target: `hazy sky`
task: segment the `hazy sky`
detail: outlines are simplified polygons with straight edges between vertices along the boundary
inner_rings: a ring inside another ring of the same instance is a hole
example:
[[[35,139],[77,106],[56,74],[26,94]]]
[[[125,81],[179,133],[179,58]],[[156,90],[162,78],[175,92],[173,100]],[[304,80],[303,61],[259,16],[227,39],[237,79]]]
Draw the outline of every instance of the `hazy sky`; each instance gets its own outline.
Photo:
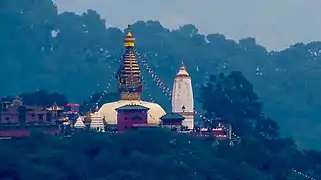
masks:
[[[86,11],[88,9],[95,9],[106,21],[107,26],[125,27],[129,24],[136,22],[138,20],[159,20],[166,28],[175,28],[187,23],[196,25],[200,32],[205,33],[222,33],[228,37],[236,40],[246,37],[255,37],[258,43],[263,45],[270,49],[282,49],[296,42],[308,42],[317,40],[321,40],[321,0],[223,0],[54,0],[58,6],[59,11],[73,11],[79,13]]]

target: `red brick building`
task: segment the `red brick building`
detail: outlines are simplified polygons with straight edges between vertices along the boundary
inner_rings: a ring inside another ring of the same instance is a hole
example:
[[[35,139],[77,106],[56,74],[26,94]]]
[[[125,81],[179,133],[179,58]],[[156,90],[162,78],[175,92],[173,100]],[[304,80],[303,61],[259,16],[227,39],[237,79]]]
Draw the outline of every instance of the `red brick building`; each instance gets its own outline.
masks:
[[[32,130],[40,130],[47,134],[58,134],[60,130],[54,119],[51,118],[52,114],[48,112],[43,108],[39,107],[23,105],[21,100],[16,99],[11,102],[3,101],[0,102],[0,137],[21,137],[28,136]]]
[[[137,105],[126,105],[116,109],[117,113],[118,111],[117,118],[117,130],[119,131],[123,131],[134,128],[134,127],[145,126],[148,124],[147,117],[149,108],[143,106]]]
[[[29,106],[19,105],[21,106],[13,105],[9,105],[9,106],[2,108],[0,112],[0,123],[43,123],[47,122],[47,111],[42,108],[38,107]]]

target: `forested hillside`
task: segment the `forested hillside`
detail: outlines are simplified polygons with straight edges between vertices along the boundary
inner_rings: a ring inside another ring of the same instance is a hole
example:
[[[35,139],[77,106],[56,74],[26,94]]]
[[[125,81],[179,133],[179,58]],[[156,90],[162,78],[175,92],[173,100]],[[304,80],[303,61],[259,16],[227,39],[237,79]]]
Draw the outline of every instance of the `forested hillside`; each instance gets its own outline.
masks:
[[[174,180],[186,179],[193,180],[307,180],[291,171],[294,166],[318,179],[320,175],[319,165],[320,159],[320,153],[307,151],[308,157],[296,150],[291,140],[286,139],[259,141],[255,139],[249,139],[241,144],[234,147],[224,145],[216,146],[212,139],[206,139],[194,138],[187,135],[174,133],[167,131],[154,129],[150,130],[134,131],[118,135],[114,135],[102,133],[79,133],[70,138],[50,137],[35,132],[28,138],[20,140],[6,141],[0,141],[0,179],[25,180],[45,179],[52,180],[159,180],[167,179]]]
[[[284,133],[293,135],[301,145],[311,147],[318,147],[320,134],[318,118],[321,113],[321,96],[320,92],[321,86],[317,79],[321,76],[320,62],[321,42],[312,42],[308,44],[295,44],[280,52],[269,52],[263,47],[257,44],[253,38],[247,38],[237,41],[226,39],[222,34],[200,34],[195,26],[187,25],[175,30],[169,30],[156,21],[138,21],[131,26],[137,41],[137,46],[141,53],[145,55],[149,64],[167,85],[171,87],[173,78],[179,66],[181,60],[183,60],[192,77],[196,97],[198,96],[200,87],[208,78],[210,74],[228,73],[233,70],[241,71],[254,85],[255,90],[264,104],[265,111],[280,123]],[[72,101],[80,101],[89,96],[95,91],[102,91],[105,84],[114,83],[111,79],[117,67],[117,62],[122,52],[122,39],[124,35],[121,29],[105,26],[105,22],[93,9],[79,15],[69,12],[58,14],[55,5],[49,0],[11,0],[9,1],[0,1],[0,69],[2,85],[0,91],[0,95],[5,95],[32,91],[42,88],[63,93]],[[158,101],[169,109],[169,102],[165,101],[160,90],[147,78],[149,89]],[[115,84],[111,90],[115,92]],[[196,107],[201,107],[197,103]]]
[[[204,121],[204,126],[211,127],[218,125],[216,119],[221,118],[222,123],[229,123],[234,127],[232,131],[240,136],[231,146],[230,140],[218,140],[213,136],[194,137],[190,134],[173,132],[164,128],[141,129],[131,130],[121,133],[95,133],[87,129],[77,130],[70,136],[59,135],[54,136],[43,135],[39,128],[32,130],[31,135],[25,138],[0,141],[0,179],[27,180],[41,179],[56,180],[86,180],[90,179],[127,180],[148,180],[167,179],[176,180],[180,179],[201,180],[300,180],[308,179],[313,180],[321,178],[320,163],[321,152],[312,150],[300,150],[292,138],[285,138],[280,135],[278,124],[262,112],[262,105],[253,89],[252,85],[240,72],[234,71],[228,74],[211,75],[208,81],[202,86],[199,101],[206,112],[206,116],[214,121]],[[31,94],[27,93],[20,95],[26,99],[25,103],[49,105],[56,101],[58,105],[66,103],[66,99],[62,94],[50,93],[42,90]]]

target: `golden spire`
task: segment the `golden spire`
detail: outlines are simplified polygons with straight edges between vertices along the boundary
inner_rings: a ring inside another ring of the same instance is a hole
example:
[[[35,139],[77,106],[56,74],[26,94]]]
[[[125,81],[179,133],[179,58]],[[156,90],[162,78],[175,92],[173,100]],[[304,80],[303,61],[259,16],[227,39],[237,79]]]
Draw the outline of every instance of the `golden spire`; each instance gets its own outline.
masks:
[[[132,26],[128,25],[128,29],[127,32],[128,30],[127,34],[124,39],[124,47],[128,48],[130,47],[134,47],[135,45],[135,39],[132,34],[131,31],[131,27]]]
[[[124,54],[123,57],[117,77],[118,77],[118,88],[121,95],[121,99],[124,100],[139,100],[140,98],[140,94],[142,90],[142,83],[141,74],[138,62],[137,62],[134,49],[135,43],[135,39],[132,34],[131,31],[130,26],[129,24],[127,34],[124,39],[124,45],[126,49]]]

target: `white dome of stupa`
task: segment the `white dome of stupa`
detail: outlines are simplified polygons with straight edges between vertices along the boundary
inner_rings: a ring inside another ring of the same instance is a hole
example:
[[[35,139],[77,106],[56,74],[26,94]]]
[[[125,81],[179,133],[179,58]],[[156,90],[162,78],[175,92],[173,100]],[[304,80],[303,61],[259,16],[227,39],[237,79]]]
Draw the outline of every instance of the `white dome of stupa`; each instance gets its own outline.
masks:
[[[166,114],[166,113],[163,108],[159,105],[155,103],[143,101],[141,100],[120,100],[118,101],[104,104],[101,108],[100,107],[99,113],[105,120],[107,123],[108,124],[114,125],[117,124],[117,111],[114,109],[130,104],[134,104],[143,106],[147,108],[149,108],[148,115],[148,120],[147,118],[148,124],[159,124],[160,122],[160,117],[161,117]]]

